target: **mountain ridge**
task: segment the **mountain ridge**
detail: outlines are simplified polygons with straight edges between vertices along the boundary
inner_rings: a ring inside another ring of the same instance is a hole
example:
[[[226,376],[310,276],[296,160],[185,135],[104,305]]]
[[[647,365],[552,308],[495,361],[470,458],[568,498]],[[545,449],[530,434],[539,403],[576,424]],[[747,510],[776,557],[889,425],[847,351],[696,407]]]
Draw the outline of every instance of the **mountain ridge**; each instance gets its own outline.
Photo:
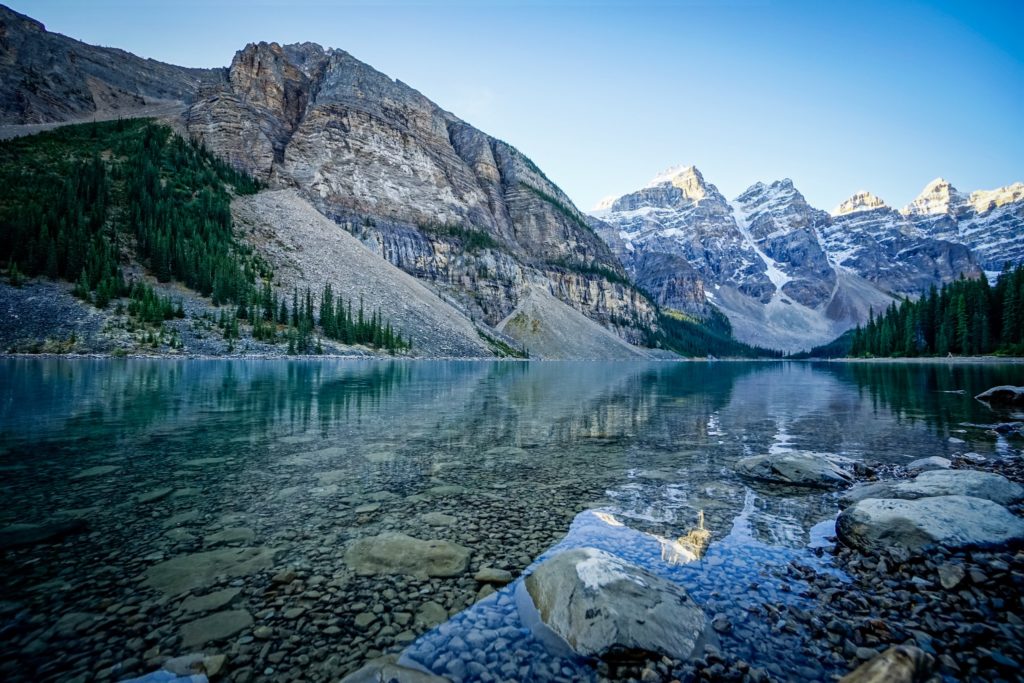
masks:
[[[33,131],[63,122],[145,115],[160,107],[159,118],[226,161],[276,189],[292,189],[379,256],[426,283],[476,324],[494,329],[538,287],[631,344],[643,345],[657,326],[657,308],[630,283],[621,265],[566,194],[513,146],[479,131],[399,80],[385,75],[342,50],[306,43],[253,42],[238,51],[227,68],[196,70],[153,62],[115,49],[95,47],[46,30],[42,24],[0,5],[0,73],[10,88],[0,92],[0,121],[8,134]],[[48,70],[52,78],[42,80],[34,90],[25,85],[36,73]]]
[[[813,343],[826,343],[898,298],[913,297],[962,275],[975,278],[982,270],[999,271],[1003,261],[1024,261],[1024,185],[1018,183],[965,195],[941,178],[931,182],[909,206],[898,212],[868,190],[859,190],[829,213],[811,206],[790,179],[754,183],[732,200],[726,200],[696,167],[688,164],[661,173],[639,190],[603,200],[591,216],[605,226],[599,231],[636,281],[660,303],[696,313],[709,302],[721,307],[736,328],[738,338],[749,343],[773,343],[788,350],[799,350]],[[691,267],[691,271],[676,279],[666,277],[665,264],[670,257]]]

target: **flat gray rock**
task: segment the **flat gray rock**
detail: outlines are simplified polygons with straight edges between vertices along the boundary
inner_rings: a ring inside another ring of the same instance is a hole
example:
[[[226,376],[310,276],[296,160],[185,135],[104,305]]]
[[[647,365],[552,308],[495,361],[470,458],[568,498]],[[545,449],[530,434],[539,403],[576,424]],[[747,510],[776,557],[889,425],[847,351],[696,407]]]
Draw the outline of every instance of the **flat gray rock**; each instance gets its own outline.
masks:
[[[349,544],[345,556],[346,563],[359,575],[388,574],[402,574],[423,577],[448,577],[462,575],[468,569],[471,549],[443,540],[423,540],[399,533],[387,532],[379,535],[357,539]]]
[[[985,499],[957,495],[931,497],[914,500],[868,498],[856,503],[842,512],[837,519],[836,528],[838,537],[847,545],[869,553],[880,553],[891,547],[903,548],[917,555],[937,546],[952,550],[975,548],[997,548],[1024,542],[1024,521],[999,504]]]
[[[831,454],[802,451],[780,453],[747,457],[738,461],[735,465],[736,472],[742,476],[752,479],[772,483],[818,488],[842,488],[852,483],[854,479],[852,472],[854,463],[848,459]]]
[[[456,516],[438,512],[430,512],[422,515],[421,520],[427,525],[440,527],[453,525],[457,520]]]
[[[937,496],[965,496],[986,499],[1004,506],[1024,499],[1024,487],[998,474],[973,470],[934,470],[921,473],[913,479],[870,484],[854,487],[842,495],[839,502],[841,507],[847,507],[859,501],[874,498],[913,500]]]
[[[563,552],[543,562],[525,579],[525,586],[542,622],[564,640],[577,653],[584,656],[606,657],[622,651],[640,651],[656,653],[683,660],[699,654],[703,647],[708,625],[704,613],[690,598],[683,587],[667,581],[601,550],[590,548],[582,548]]]
[[[181,606],[184,611],[189,612],[206,612],[216,610],[225,607],[233,601],[240,593],[242,589],[235,587],[220,590],[204,595],[190,597],[182,602]]]
[[[144,504],[152,503],[161,500],[169,495],[174,491],[174,487],[161,487],[138,495],[137,500],[139,503]]]
[[[212,614],[188,623],[181,627],[182,647],[189,648],[200,646],[211,641],[222,640],[238,633],[252,626],[254,622],[252,616],[246,610],[231,610]]]
[[[478,570],[474,576],[474,580],[484,583],[504,585],[512,582],[513,576],[511,572],[501,569],[487,567],[483,567]]]
[[[76,480],[95,477],[113,473],[119,470],[120,466],[107,465],[103,466],[97,466],[85,469],[72,476],[71,479]]]
[[[934,470],[950,469],[952,464],[949,459],[938,456],[933,456],[915,460],[907,464],[906,468],[908,472],[917,473]]]
[[[245,576],[272,566],[275,550],[265,547],[252,547],[248,548],[226,548],[178,556],[149,567],[143,575],[143,585],[159,590],[168,595],[173,595],[212,584],[219,577],[227,577],[231,578]]]
[[[430,628],[442,623],[448,619],[448,613],[443,606],[436,602],[432,601],[428,601],[421,606],[417,611],[415,615],[415,623]]]
[[[255,537],[255,532],[251,529],[243,527],[234,527],[232,528],[227,528],[204,537],[204,543],[208,545],[213,545],[243,542],[247,543],[252,541]]]

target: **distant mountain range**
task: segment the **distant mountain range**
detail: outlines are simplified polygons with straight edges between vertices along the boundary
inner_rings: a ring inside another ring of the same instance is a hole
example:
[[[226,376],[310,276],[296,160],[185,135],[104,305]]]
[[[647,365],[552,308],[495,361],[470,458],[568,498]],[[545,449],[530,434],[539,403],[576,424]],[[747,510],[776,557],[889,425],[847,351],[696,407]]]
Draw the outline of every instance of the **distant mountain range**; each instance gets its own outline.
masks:
[[[1018,183],[994,190],[962,194],[946,181],[937,178],[910,204],[898,212],[870,192],[860,191],[829,213],[810,206],[789,179],[753,185],[730,202],[694,166],[670,168],[639,190],[601,202],[591,214],[591,224],[609,244],[637,283],[661,305],[700,315],[712,304],[728,315],[739,340],[794,351],[827,342],[898,298],[917,295],[962,275],[975,278],[983,271],[999,271],[1004,263],[1024,262],[1024,184]]]

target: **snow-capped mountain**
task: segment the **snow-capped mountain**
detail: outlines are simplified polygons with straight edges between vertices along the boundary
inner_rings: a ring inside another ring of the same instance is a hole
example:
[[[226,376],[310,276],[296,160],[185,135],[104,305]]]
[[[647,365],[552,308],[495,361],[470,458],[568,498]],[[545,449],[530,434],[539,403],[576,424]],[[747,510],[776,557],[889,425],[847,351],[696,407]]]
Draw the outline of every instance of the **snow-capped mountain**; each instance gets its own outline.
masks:
[[[982,267],[988,271],[999,271],[1005,262],[1018,263],[1024,260],[1024,184],[1019,182],[993,190],[978,190],[966,196],[944,179],[938,178],[927,185],[920,195],[900,212],[926,235],[966,245],[973,251]]]
[[[1001,260],[1024,261],[1024,185],[1019,184],[964,196],[944,180],[933,181],[904,211],[896,211],[871,192],[859,191],[830,213],[811,207],[789,179],[753,185],[730,202],[692,166],[668,169],[640,190],[603,201],[593,213],[593,227],[609,244],[639,284],[664,305],[699,314],[710,301],[729,316],[738,339],[788,350],[803,349],[832,339],[899,297],[913,296],[963,275],[978,276],[980,264],[992,271]]]

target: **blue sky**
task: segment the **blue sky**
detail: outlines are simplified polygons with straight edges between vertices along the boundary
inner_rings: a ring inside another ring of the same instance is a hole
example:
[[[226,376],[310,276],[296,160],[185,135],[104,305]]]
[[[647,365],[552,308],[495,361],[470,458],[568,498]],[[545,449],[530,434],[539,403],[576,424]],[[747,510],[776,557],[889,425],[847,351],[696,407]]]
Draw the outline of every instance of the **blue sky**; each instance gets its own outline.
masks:
[[[605,196],[635,190],[668,165],[694,164],[730,199],[756,181],[790,177],[815,206],[830,209],[858,189],[869,189],[897,207],[907,204],[933,177],[944,176],[964,191],[1024,180],[1024,2],[832,2],[579,0],[330,2],[326,0],[173,0],[10,0],[11,7],[43,21],[48,28],[92,43],[119,47],[147,57],[190,66],[227,66],[235,51],[251,40],[310,41],[344,49],[382,71],[409,84],[455,114],[524,151],[585,210]]]

